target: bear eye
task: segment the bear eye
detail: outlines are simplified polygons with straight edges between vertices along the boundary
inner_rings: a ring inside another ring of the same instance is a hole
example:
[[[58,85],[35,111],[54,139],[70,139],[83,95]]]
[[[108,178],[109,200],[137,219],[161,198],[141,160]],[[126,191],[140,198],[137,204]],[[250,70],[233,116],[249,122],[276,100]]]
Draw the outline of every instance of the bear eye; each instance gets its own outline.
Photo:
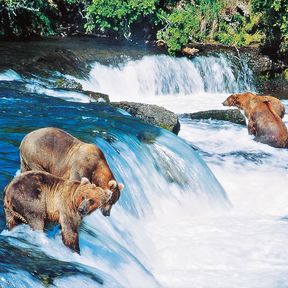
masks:
[[[89,199],[89,204],[92,205],[96,202],[92,199]]]

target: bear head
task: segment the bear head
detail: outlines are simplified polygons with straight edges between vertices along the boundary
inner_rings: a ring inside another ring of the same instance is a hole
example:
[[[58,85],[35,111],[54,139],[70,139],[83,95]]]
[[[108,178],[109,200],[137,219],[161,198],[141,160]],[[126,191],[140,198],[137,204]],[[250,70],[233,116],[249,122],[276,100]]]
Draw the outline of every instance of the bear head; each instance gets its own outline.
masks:
[[[234,106],[238,108],[243,109],[248,108],[250,101],[256,96],[252,93],[248,92],[244,93],[242,93],[234,94],[230,95],[222,104],[225,106]]]
[[[107,203],[110,199],[112,195],[112,193],[109,189],[105,190],[100,187],[98,187],[94,184],[91,183],[87,178],[83,177],[75,193],[74,202],[76,204],[74,204],[77,210],[81,217],[83,217],[91,213],[97,209],[100,208]]]
[[[120,197],[120,194],[124,187],[125,186],[121,183],[118,184],[115,180],[111,180],[108,182],[108,186],[111,192],[112,192],[112,196],[111,197],[106,204],[101,207],[101,211],[104,216],[110,216],[110,213],[113,205],[117,202]]]

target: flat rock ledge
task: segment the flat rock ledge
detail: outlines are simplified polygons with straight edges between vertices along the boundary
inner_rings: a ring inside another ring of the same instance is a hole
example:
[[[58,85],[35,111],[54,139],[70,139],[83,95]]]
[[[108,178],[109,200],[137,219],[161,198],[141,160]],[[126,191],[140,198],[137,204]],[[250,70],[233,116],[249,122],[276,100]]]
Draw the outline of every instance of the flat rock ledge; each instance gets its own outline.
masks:
[[[129,113],[132,116],[140,119],[147,123],[161,127],[170,131],[177,135],[180,130],[180,123],[177,115],[174,113],[162,107],[156,105],[144,104],[140,103],[130,102],[122,101],[124,102],[116,102],[110,103],[115,107],[122,109]]]
[[[181,114],[180,116],[181,118],[198,119],[205,119],[220,120],[227,121],[238,124],[242,125],[246,125],[246,123],[244,115],[237,109],[229,109],[225,110],[215,110],[201,111],[193,113],[189,113]]]

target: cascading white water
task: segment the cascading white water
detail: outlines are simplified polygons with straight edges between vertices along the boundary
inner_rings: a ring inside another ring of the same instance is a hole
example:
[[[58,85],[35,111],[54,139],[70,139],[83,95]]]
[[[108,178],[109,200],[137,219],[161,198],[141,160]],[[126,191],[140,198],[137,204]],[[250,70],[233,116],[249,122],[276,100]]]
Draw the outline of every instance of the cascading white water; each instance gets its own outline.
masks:
[[[43,233],[31,232],[28,228],[20,227],[13,232],[2,231],[2,236],[22,237],[46,253],[58,259],[87,265],[102,270],[104,280],[108,273],[107,284],[114,279],[123,287],[214,288],[286,288],[288,281],[288,225],[285,217],[288,213],[287,182],[287,150],[273,148],[254,141],[247,133],[247,128],[229,122],[205,120],[182,120],[180,136],[200,148],[200,153],[227,192],[228,200],[220,185],[199,158],[189,146],[167,132],[143,135],[139,125],[133,126],[133,121],[124,124],[119,120],[105,119],[112,145],[101,138],[92,139],[107,153],[108,162],[115,172],[116,178],[125,183],[126,187],[119,202],[113,209],[110,220],[96,213],[86,218],[80,234],[81,257],[64,248],[60,236],[48,237]],[[252,74],[244,60],[233,64],[228,56],[197,57],[192,60],[175,58],[167,56],[146,56],[139,60],[130,60],[115,67],[95,63],[88,81],[81,81],[85,89],[108,93],[112,100],[126,100],[159,104],[178,112],[190,112],[214,108],[224,108],[221,104],[229,93],[254,89]],[[55,280],[57,287],[94,286],[83,276]],[[86,120],[101,118],[101,112],[88,109],[80,104],[75,115],[84,108]],[[137,137],[133,137],[129,134],[135,128]],[[25,274],[27,286],[31,285],[29,277]],[[12,278],[19,282],[17,275]],[[66,99],[64,93],[60,98]],[[117,287],[117,283],[110,286]]]
[[[192,60],[185,58],[176,58],[164,55],[158,56],[146,56],[139,60],[125,62],[116,66],[106,66],[96,62],[93,66],[90,75],[89,83],[83,82],[85,88],[91,88],[109,94],[113,99],[126,98],[133,98],[136,100],[143,100],[147,97],[165,95],[188,95],[207,92],[214,92],[226,93],[239,91],[245,89],[251,89],[252,83],[252,78],[248,68],[244,74],[241,70],[245,64],[244,60],[240,61],[241,67],[232,69],[233,65],[227,56],[221,55],[215,56],[204,56],[196,57]]]
[[[224,101],[223,95],[229,93],[249,90],[254,91],[253,79],[251,71],[248,67],[246,59],[239,59],[234,56],[221,54],[212,56],[200,56],[193,59],[171,57],[166,55],[150,56],[146,56],[139,60],[131,60],[112,67],[95,62],[90,73],[89,80],[84,80],[76,79],[83,84],[84,89],[105,93],[109,95],[111,101],[129,101],[158,104],[176,112],[193,112],[197,106],[198,98],[196,95],[203,95],[203,102],[207,104],[207,109],[219,102],[219,99],[215,99],[214,95],[221,93]]]
[[[11,69],[9,69],[1,73],[0,74],[0,81],[15,81],[20,80],[22,79],[20,75],[13,70]]]
[[[156,250],[157,260],[152,261],[151,269],[164,287],[227,287],[249,287],[257,288],[286,287],[288,280],[287,220],[280,218],[288,213],[288,203],[286,189],[288,183],[287,172],[287,150],[276,149],[256,142],[247,134],[247,128],[219,121],[186,121],[182,125],[180,136],[192,142],[203,150],[203,156],[226,190],[234,208],[228,213],[199,216],[193,215],[193,210],[182,202],[177,204],[167,200],[160,214],[145,221],[147,232],[151,235],[152,245]],[[224,109],[221,103],[232,92],[255,91],[252,73],[245,61],[238,59],[238,65],[227,56],[196,57],[192,60],[173,58],[166,56],[147,56],[140,60],[128,62],[116,67],[106,66],[96,63],[91,71],[89,82],[83,82],[85,88],[109,94],[112,100],[124,100],[151,103],[161,105],[175,112],[191,112],[210,109]]]

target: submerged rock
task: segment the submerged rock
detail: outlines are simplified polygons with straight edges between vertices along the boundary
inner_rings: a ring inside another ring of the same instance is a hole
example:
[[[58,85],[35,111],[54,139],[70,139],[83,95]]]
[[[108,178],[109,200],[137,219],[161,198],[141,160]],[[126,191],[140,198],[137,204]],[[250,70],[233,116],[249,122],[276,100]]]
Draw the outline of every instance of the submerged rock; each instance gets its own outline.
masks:
[[[162,107],[155,105],[146,104],[130,102],[115,102],[111,104],[116,107],[124,110],[128,112],[131,116],[139,118],[143,120],[144,122],[161,127],[170,131],[177,135],[180,130],[180,123],[177,115],[174,113]]]
[[[63,89],[71,89],[82,90],[83,88],[82,84],[79,83],[73,79],[59,78],[61,79],[56,80],[56,88]]]
[[[10,243],[13,238],[0,236],[0,241],[1,273],[9,273],[13,272],[16,273],[20,271],[25,271],[38,280],[46,287],[54,286],[53,284],[56,279],[65,277],[81,275],[89,278],[95,282],[95,287],[97,287],[104,284],[104,279],[91,271],[90,272],[87,266],[71,262],[67,262],[55,259],[49,257],[38,249],[30,245],[24,240],[15,238],[14,242],[19,245],[18,247]]]
[[[242,125],[246,125],[246,123],[244,115],[237,109],[229,109],[225,110],[213,110],[203,111],[192,113],[188,113],[182,114],[179,116],[183,118],[198,119],[205,119],[220,120],[227,121],[238,124]]]
[[[101,92],[96,92],[84,90],[80,92],[88,96],[91,100],[91,103],[94,99],[94,101],[99,102],[103,102],[110,103],[110,100],[108,95],[107,94],[99,93]]]

